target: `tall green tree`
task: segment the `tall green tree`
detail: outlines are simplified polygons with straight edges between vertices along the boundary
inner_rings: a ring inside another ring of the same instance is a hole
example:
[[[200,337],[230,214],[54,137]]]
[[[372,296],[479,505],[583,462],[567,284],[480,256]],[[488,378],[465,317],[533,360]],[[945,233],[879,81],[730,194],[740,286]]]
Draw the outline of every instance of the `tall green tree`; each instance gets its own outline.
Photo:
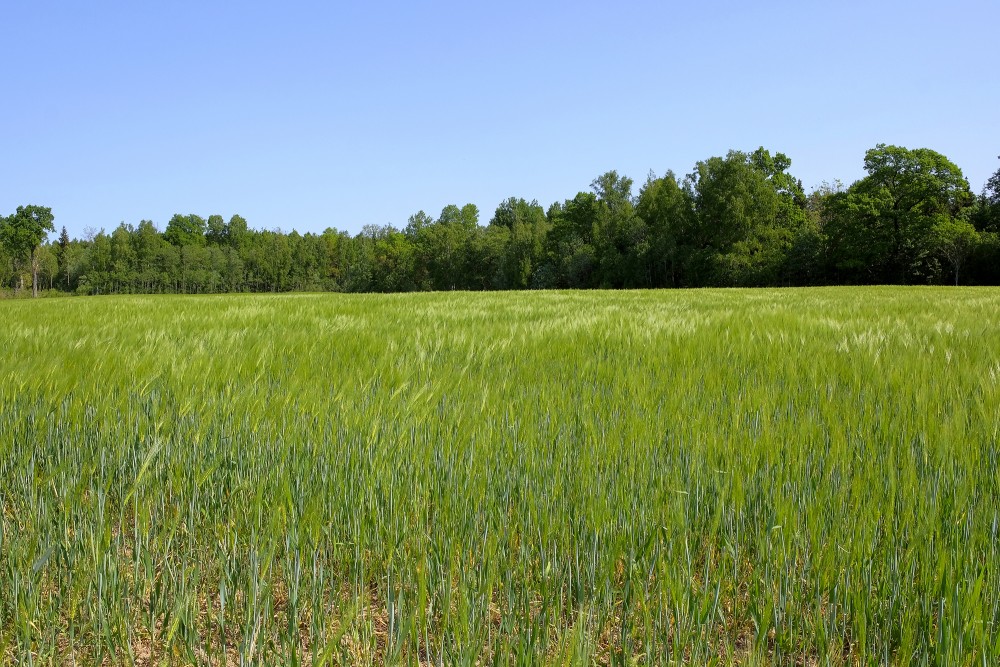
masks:
[[[63,283],[63,289],[69,289],[70,280],[68,255],[71,241],[69,235],[65,226],[62,226],[56,253],[57,260],[60,268],[60,278]]]
[[[509,197],[498,206],[488,226],[510,230],[506,238],[501,234],[493,236],[486,244],[492,248],[503,248],[503,254],[498,269],[499,273],[497,287],[503,289],[525,289],[531,286],[534,274],[543,257],[544,244],[549,226],[545,211],[536,201],[529,202],[522,198]]]
[[[980,235],[974,226],[966,220],[940,215],[932,228],[932,232],[938,250],[953,270],[954,284],[958,286],[961,271],[980,243]]]
[[[832,259],[842,278],[853,281],[899,283],[929,282],[938,278],[940,270],[935,249],[934,228],[943,218],[956,219],[975,201],[960,169],[943,155],[929,149],[914,149],[880,144],[866,152],[864,165],[868,175],[855,183],[845,192],[829,199],[830,222],[828,232]]]
[[[980,232],[1000,233],[1000,168],[987,180],[978,202],[977,210],[973,218],[973,223]]]
[[[185,215],[175,214],[170,220],[164,232],[164,238],[172,244],[179,247],[188,246],[205,246],[207,225],[204,219],[194,214]]]
[[[372,289],[382,292],[404,292],[413,290],[413,266],[415,250],[412,242],[408,236],[389,225],[372,231],[373,260],[372,271]]]
[[[84,274],[81,278],[81,282],[90,293],[97,294],[105,294],[110,292],[112,288],[112,278],[114,270],[114,252],[111,238],[103,229],[93,238],[87,257],[87,267]]]
[[[678,181],[673,172],[669,171],[660,179],[651,174],[640,191],[636,207],[636,214],[645,221],[648,231],[649,255],[647,266],[650,273],[650,285],[656,287],[675,287],[686,284],[685,267],[688,260],[697,249],[698,241],[694,236],[695,214],[691,197]]]
[[[43,244],[38,247],[34,263],[37,268],[38,274],[42,283],[47,283],[47,288],[51,290],[54,287],[55,281],[59,274],[59,263],[56,254],[57,245],[54,247],[48,244]]]
[[[216,214],[208,217],[206,224],[205,236],[207,244],[220,246],[225,244],[228,239],[228,229],[223,217]]]
[[[650,252],[647,226],[644,220],[636,214],[631,179],[612,170],[603,174],[592,181],[591,189],[597,196],[597,214],[593,233],[596,258],[598,264],[597,281],[600,286],[613,288],[650,286],[651,278],[648,263]]]
[[[32,205],[18,207],[15,213],[0,222],[0,242],[15,260],[20,261],[28,260],[32,276],[32,297],[38,297],[38,272],[37,251],[49,232],[54,232],[53,222],[54,218],[50,208]]]
[[[136,254],[133,240],[134,230],[123,222],[111,233],[111,249],[113,260],[113,267],[110,279],[112,292],[120,293],[130,293],[135,291],[138,276],[136,270]]]
[[[225,235],[226,239],[230,245],[235,248],[240,248],[247,240],[249,236],[249,232],[247,220],[238,214],[234,214],[227,223]]]
[[[414,247],[414,284],[419,289],[447,290],[467,288],[469,279],[465,271],[470,242],[478,225],[478,210],[472,203],[460,208],[455,205],[445,205],[437,221],[430,221],[427,215],[421,211],[410,217],[405,234],[412,240]]]
[[[968,262],[968,276],[978,284],[1000,284],[1000,168],[987,181],[969,219],[978,232],[978,241]]]
[[[783,272],[786,256],[798,231],[806,221],[806,200],[800,184],[787,172],[792,161],[782,153],[771,154],[762,147],[751,154],[731,150],[726,157],[714,157],[698,163],[687,179],[692,192],[698,223],[693,235],[697,245],[708,251],[711,268],[709,282],[714,284],[751,286],[783,283],[787,281]]]
[[[441,224],[452,224],[459,225],[467,229],[471,229],[478,225],[479,209],[473,204],[469,203],[460,208],[454,204],[445,206],[437,222]]]
[[[598,260],[595,248],[595,234],[602,211],[598,196],[593,192],[579,192],[573,199],[551,206],[547,214],[551,227],[546,239],[545,261],[535,282],[540,287],[577,288],[595,287],[598,283]]]
[[[164,291],[165,287],[162,280],[161,272],[158,262],[160,248],[167,243],[150,220],[142,220],[132,234],[132,239],[135,256],[135,264],[139,283],[144,292],[153,291],[157,292]]]
[[[510,245],[511,233],[507,227],[496,225],[491,225],[484,227],[476,227],[472,232],[468,245],[465,270],[466,277],[465,288],[479,290],[513,289],[514,285],[508,282],[508,275],[506,274],[508,249]]]

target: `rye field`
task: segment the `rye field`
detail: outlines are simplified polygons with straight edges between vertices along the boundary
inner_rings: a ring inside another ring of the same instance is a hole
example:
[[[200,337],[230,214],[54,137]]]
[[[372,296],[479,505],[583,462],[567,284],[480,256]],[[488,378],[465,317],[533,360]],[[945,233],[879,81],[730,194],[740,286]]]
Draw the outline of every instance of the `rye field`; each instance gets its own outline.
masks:
[[[993,665],[1000,655],[1000,289],[884,287],[768,290],[115,297],[0,302],[0,663],[38,665],[858,665]]]

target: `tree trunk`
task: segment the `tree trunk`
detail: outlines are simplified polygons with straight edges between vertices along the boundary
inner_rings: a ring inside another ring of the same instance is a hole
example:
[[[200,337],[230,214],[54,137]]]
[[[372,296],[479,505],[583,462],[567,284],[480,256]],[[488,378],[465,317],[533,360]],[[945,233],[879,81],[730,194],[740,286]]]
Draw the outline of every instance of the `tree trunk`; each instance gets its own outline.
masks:
[[[32,282],[32,298],[38,298],[38,268],[36,258],[36,253],[35,249],[32,249],[31,256]]]

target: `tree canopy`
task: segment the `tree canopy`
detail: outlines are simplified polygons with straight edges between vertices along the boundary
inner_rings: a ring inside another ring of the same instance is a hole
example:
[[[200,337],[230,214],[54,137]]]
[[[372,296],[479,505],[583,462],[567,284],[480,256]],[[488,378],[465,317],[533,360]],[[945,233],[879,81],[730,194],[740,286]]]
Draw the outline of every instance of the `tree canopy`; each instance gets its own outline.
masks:
[[[935,253],[934,228],[941,220],[955,220],[974,202],[968,183],[957,166],[939,153],[928,149],[909,149],[881,144],[866,153],[864,164],[868,175],[843,192],[830,197],[831,222],[828,232],[836,265],[850,281],[905,283],[932,281],[940,269]]]
[[[586,190],[546,207],[515,195],[501,202],[485,225],[475,204],[447,204],[436,218],[420,210],[403,226],[367,226],[355,235],[329,228],[320,234],[254,230],[242,216],[176,214],[162,232],[148,219],[74,240],[64,233],[52,246],[43,244],[53,222],[51,209],[27,205],[0,222],[0,277],[5,287],[21,287],[28,274],[52,288],[83,293],[277,291],[302,290],[377,291],[530,289],[535,288],[632,288],[890,283],[919,284],[1000,284],[1000,170],[992,175],[977,198],[959,168],[939,152],[879,144],[864,154],[865,177],[847,187],[825,184],[806,194],[787,155],[762,148],[750,152],[736,151],[698,161],[686,176],[649,174],[637,193],[632,179],[613,170],[596,176]]]
[[[32,294],[37,297],[38,264],[36,260],[36,251],[49,232],[54,232],[54,217],[50,208],[34,205],[18,206],[15,213],[0,221],[0,241],[14,263],[28,261],[32,276]]]

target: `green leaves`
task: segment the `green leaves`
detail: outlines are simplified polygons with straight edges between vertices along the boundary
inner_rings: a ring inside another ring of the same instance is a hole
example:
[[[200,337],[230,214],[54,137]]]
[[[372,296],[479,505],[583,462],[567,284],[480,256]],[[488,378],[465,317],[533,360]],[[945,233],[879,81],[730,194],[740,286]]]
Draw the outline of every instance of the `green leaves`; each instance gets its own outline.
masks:
[[[54,232],[54,218],[50,208],[32,205],[18,207],[15,213],[6,218],[0,220],[0,243],[16,256],[23,259],[32,253],[37,246],[44,240],[48,232]]]
[[[896,283],[931,282],[937,278],[938,268],[935,262],[936,234],[932,231],[938,221],[944,219],[957,219],[974,202],[969,187],[959,168],[942,155],[928,149],[910,149],[880,144],[866,153],[865,164],[868,176],[852,185],[847,191],[833,196],[829,201],[831,252],[835,263],[850,277],[867,281]]]
[[[932,232],[938,250],[953,269],[955,285],[959,284],[961,270],[966,262],[981,242],[980,234],[971,223],[965,220],[954,218],[945,214],[936,216]]]
[[[194,214],[185,215],[175,214],[168,223],[164,235],[165,240],[176,246],[203,246],[206,242],[207,223],[203,218]]]
[[[7,218],[0,218],[0,246],[6,249],[15,260],[29,260],[32,277],[32,296],[38,296],[38,273],[39,267],[36,256],[36,251],[49,232],[54,232],[53,216],[50,208],[32,205],[18,207],[16,212]]]
[[[708,253],[712,267],[711,283],[725,285],[771,285],[784,283],[783,265],[797,233],[806,223],[805,199],[800,185],[786,171],[792,162],[780,152],[773,156],[761,147],[751,155],[732,150],[725,158],[715,157],[697,164],[695,171],[686,178],[693,196],[697,227],[694,237]]]
[[[226,223],[222,216],[174,215],[162,235],[150,220],[71,241],[68,237],[31,255],[29,267],[9,221],[0,221],[0,282],[22,288],[29,268],[51,284],[82,294],[328,291],[391,292],[553,288],[604,289],[721,286],[774,286],[873,283],[948,283],[957,279],[977,284],[1000,284],[1000,171],[992,177],[979,199],[973,197],[959,168],[936,151],[879,144],[865,154],[866,177],[846,188],[824,184],[806,196],[787,155],[760,147],[752,152],[736,151],[699,161],[683,180],[668,172],[661,178],[651,174],[636,196],[632,179],[611,170],[594,178],[589,189],[545,209],[537,202],[514,197],[499,203],[488,225],[480,225],[477,206],[447,204],[436,218],[421,211],[409,218],[405,227],[369,224],[354,235],[328,227],[322,234],[249,229],[246,219],[234,214]],[[942,220],[969,221],[980,235],[976,242],[933,230]]]

